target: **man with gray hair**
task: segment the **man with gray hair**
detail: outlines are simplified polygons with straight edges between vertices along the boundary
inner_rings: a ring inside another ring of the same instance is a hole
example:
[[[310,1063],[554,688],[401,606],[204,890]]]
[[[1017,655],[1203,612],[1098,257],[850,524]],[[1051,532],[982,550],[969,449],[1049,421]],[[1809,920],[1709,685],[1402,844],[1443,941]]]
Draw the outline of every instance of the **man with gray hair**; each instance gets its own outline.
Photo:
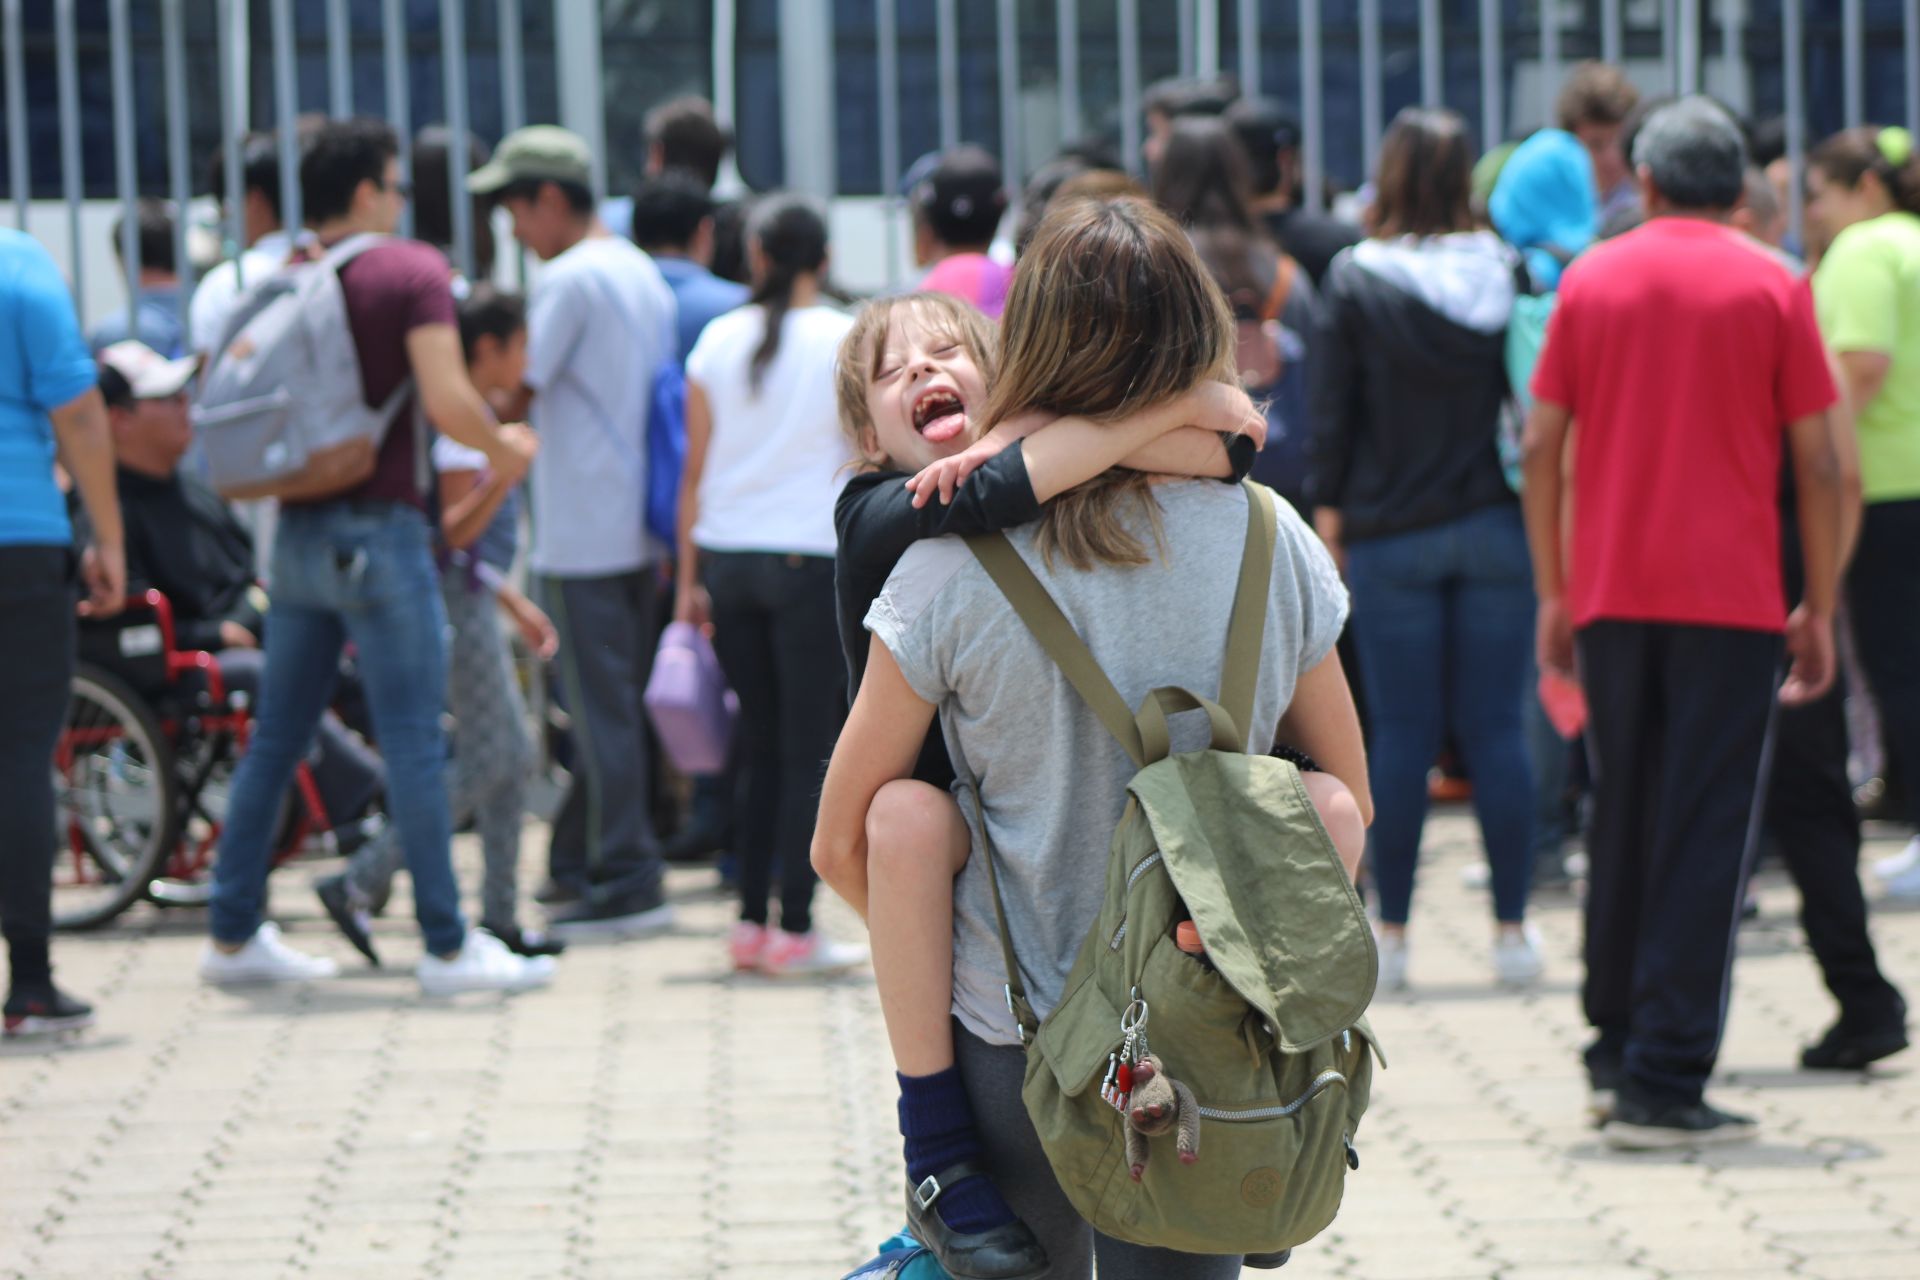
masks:
[[[1735,932],[1754,843],[1750,828],[1777,704],[1805,705],[1831,686],[1840,533],[1838,469],[1824,414],[1836,399],[1806,283],[1728,223],[1742,196],[1746,159],[1741,132],[1718,105],[1695,96],[1658,111],[1640,132],[1632,155],[1649,219],[1644,226],[1588,251],[1567,270],[1536,374],[1526,442],[1525,504],[1539,600],[1539,661],[1544,670],[1578,672],[1587,694],[1595,786],[1583,1004],[1597,1035],[1585,1057],[1607,1145],[1623,1149],[1691,1148],[1752,1138],[1754,1122],[1710,1107],[1702,1098],[1723,1034]],[[1782,586],[1779,484],[1786,452],[1797,490],[1805,592],[1791,616]],[[1562,545],[1562,452],[1575,419],[1571,543]]]

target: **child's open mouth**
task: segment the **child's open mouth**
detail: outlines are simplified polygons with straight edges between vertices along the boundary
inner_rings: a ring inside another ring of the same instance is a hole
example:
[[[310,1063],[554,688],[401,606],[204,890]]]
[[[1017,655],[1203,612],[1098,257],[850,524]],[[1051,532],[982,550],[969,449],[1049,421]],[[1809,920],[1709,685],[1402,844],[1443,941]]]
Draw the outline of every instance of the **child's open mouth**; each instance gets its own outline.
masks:
[[[924,392],[913,406],[913,425],[926,441],[935,444],[944,444],[957,438],[966,428],[967,423],[964,405],[957,394],[948,389],[935,387]]]

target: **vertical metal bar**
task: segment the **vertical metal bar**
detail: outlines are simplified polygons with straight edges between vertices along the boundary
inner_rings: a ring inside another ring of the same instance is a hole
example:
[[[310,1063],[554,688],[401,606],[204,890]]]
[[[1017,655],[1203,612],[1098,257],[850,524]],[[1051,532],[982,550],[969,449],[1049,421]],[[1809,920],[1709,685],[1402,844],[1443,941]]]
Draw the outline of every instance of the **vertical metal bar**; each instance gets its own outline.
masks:
[[[1540,52],[1542,95],[1542,120],[1547,126],[1556,123],[1554,104],[1561,80],[1563,59],[1561,22],[1563,17],[1559,0],[1540,0]]]
[[[1367,178],[1373,177],[1385,126],[1383,98],[1380,0],[1359,0],[1361,121],[1364,161]]]
[[[128,0],[109,0],[110,81],[113,96],[112,121],[116,196],[120,206],[119,255],[127,292],[128,337],[138,337],[142,263],[140,249],[139,200],[134,131],[134,92],[131,59]]]
[[[1419,38],[1421,81],[1421,101],[1424,106],[1444,106],[1444,73],[1442,17],[1440,0],[1419,0]]]
[[[899,187],[902,175],[898,30],[896,0],[875,0],[877,68],[878,72],[881,186],[882,206],[886,229],[887,277],[890,288],[899,285]],[[1016,122],[1005,113],[1003,84],[1003,139],[1014,129]],[[1004,0],[1002,18],[1004,24],[1012,0]],[[1001,39],[1004,46],[1007,38],[1003,27]]]
[[[80,240],[80,212],[84,192],[82,180],[77,55],[75,32],[75,0],[56,0],[55,12],[58,108],[63,192],[69,241],[70,277],[78,308],[84,320],[85,308],[83,255]]]
[[[526,124],[525,89],[525,71],[521,37],[521,0],[496,0],[497,32],[503,132],[511,132]],[[722,119],[731,120],[731,104],[721,109],[716,100],[716,112],[726,111]]]
[[[1196,0],[1176,0],[1176,40],[1179,75],[1189,77],[1196,74],[1194,31],[1196,20]]]
[[[196,277],[187,246],[187,211],[192,197],[188,137],[189,127],[182,6],[185,0],[162,0],[162,23],[164,92],[167,106],[167,144],[169,191],[173,209],[173,227],[176,271],[180,281],[178,300],[182,332],[187,330],[189,304]]]
[[[16,211],[16,225],[23,233],[27,230],[31,196],[24,70],[21,0],[4,0],[4,50],[10,179]]]
[[[1237,0],[1237,34],[1239,79],[1241,92],[1250,97],[1259,96],[1261,77],[1261,52],[1259,0]]]
[[[338,119],[353,115],[352,54],[350,16],[347,0],[327,0],[327,44],[330,99],[330,113]]]
[[[1309,210],[1319,211],[1324,205],[1324,113],[1322,75],[1322,30],[1320,0],[1300,0],[1299,20],[1303,147],[1302,177],[1306,188],[1305,203]]]
[[[1010,190],[1017,195],[1023,183],[1020,125],[1020,83],[1017,9],[1015,0],[996,0],[996,48],[1002,169]],[[890,10],[889,0],[877,0],[881,8]]]
[[[1903,12],[1906,123],[1911,131],[1920,133],[1920,0],[1905,0]]]
[[[1139,174],[1142,162],[1141,111],[1142,90],[1138,0],[1118,0],[1120,109],[1120,126],[1124,165],[1129,172]]]
[[[1675,0],[1676,27],[1672,39],[1676,62],[1676,91],[1684,95],[1698,93],[1700,86],[1702,40],[1700,0]]]
[[[601,41],[602,34],[600,4],[568,0],[554,0],[556,64],[565,71],[559,78],[559,122],[585,140],[593,161],[593,194],[600,199],[606,191],[606,119]],[[791,66],[783,55],[782,66],[784,93],[789,100],[808,87],[804,82],[813,68]],[[807,119],[806,111],[786,113],[790,141],[785,152],[790,179],[797,164],[804,167],[811,157],[795,155],[801,149],[792,137],[795,115]],[[789,46],[788,20],[791,16],[792,0],[782,0],[780,7],[781,50]],[[831,154],[831,117],[815,141]],[[830,64],[820,72],[830,74]]]
[[[716,117],[721,123],[731,126],[737,117],[735,62],[737,51],[737,11],[735,0],[715,0],[713,14],[712,85]],[[524,69],[519,73],[522,110],[521,119],[524,124]],[[517,15],[519,0],[512,0]],[[515,47],[518,52],[518,34],[516,30]]]
[[[1747,17],[1745,0],[1718,0],[1717,8],[1721,30],[1722,92],[1735,110],[1743,114],[1749,113],[1752,107],[1750,85],[1744,56],[1744,29]]]
[[[958,146],[961,139],[957,0],[936,0],[936,49],[940,146],[944,150]]]
[[[382,48],[385,83],[385,114],[399,141],[399,166],[403,180],[411,180],[412,131],[411,118],[409,52],[405,0],[383,0]],[[413,226],[412,206],[410,201],[402,211],[400,229],[401,235],[411,235]]]
[[[270,13],[275,94],[275,112],[281,170],[280,178],[283,224],[296,233],[304,225],[299,168],[300,160],[297,119],[299,113],[294,45],[292,0],[272,0]]]
[[[1806,115],[1806,100],[1804,50],[1804,17],[1801,5],[1792,0],[1782,3],[1784,80],[1784,109],[1789,163],[1796,180],[1789,183],[1789,209],[1791,230],[1796,239],[1802,238],[1804,223],[1804,199],[1801,183],[1796,176],[1804,172]]]
[[[1502,34],[1500,24],[1502,0],[1481,0],[1479,40],[1482,126],[1480,143],[1482,150],[1490,149],[1504,140],[1507,134],[1504,101]],[[1543,13],[1551,7],[1550,0],[1543,3]]]
[[[1058,54],[1058,78],[1062,141],[1078,140],[1082,131],[1082,111],[1080,87],[1079,20],[1077,0],[1056,0],[1056,27]]]
[[[1218,77],[1221,65],[1219,10],[1219,0],[1200,0],[1196,13],[1195,45],[1196,73],[1203,77]]]
[[[441,24],[443,91],[450,137],[446,160],[455,266],[470,280],[475,277],[474,232],[472,221],[472,201],[465,192],[465,181],[470,161],[467,142],[470,131],[467,75],[466,0],[441,0]]]
[[[834,56],[832,24],[822,20],[819,8],[809,0],[778,0],[778,53],[782,87],[781,118],[786,186],[820,200],[831,198],[837,186],[837,159],[834,126]],[[598,60],[598,16],[594,16],[594,57]],[[595,119],[603,125],[605,111],[596,104]],[[596,148],[596,157],[604,153],[604,137]],[[599,103],[597,65],[594,103]],[[577,5],[584,10],[598,6]]]
[[[1670,93],[1679,93],[1679,60],[1677,56],[1676,33],[1678,26],[1678,0],[1660,0],[1659,11],[1663,81]]]
[[[1844,123],[1849,129],[1865,122],[1864,60],[1865,40],[1862,0],[1842,0],[1842,40]]]
[[[1624,35],[1622,9],[1622,0],[1601,0],[1601,38],[1602,60],[1618,66],[1622,61],[1624,50]]]
[[[245,65],[245,51],[237,22],[244,17],[245,0],[221,0],[217,38],[222,90],[220,96],[224,179],[222,195],[226,225],[224,256],[235,262],[236,282],[243,289],[247,284],[242,271],[243,254],[248,247],[245,236],[243,150],[242,142],[246,127],[240,69]]]

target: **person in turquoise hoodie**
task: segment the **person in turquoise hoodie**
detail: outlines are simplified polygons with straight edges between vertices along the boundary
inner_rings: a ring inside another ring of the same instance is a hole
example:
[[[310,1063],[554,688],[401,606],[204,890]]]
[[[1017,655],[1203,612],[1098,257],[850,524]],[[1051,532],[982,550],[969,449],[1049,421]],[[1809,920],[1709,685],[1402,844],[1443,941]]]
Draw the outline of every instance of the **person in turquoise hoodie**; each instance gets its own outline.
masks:
[[[1489,202],[1489,212],[1498,234],[1523,253],[1534,287],[1542,292],[1556,289],[1563,267],[1595,239],[1599,226],[1598,195],[1591,156],[1576,135],[1561,129],[1542,129],[1520,144],[1502,167]]]

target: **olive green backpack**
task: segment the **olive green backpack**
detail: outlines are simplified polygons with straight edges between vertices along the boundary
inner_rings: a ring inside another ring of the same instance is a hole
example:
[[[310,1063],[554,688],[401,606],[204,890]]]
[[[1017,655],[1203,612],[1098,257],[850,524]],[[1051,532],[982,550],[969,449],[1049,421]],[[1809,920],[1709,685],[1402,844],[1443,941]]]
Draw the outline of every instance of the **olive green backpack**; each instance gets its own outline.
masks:
[[[1078,1212],[1099,1231],[1138,1244],[1200,1254],[1272,1253],[1306,1242],[1328,1226],[1339,1209],[1346,1173],[1359,1165],[1352,1138],[1368,1102],[1376,1044],[1363,1016],[1376,985],[1377,957],[1361,904],[1291,762],[1246,751],[1274,553],[1275,513],[1267,491],[1248,485],[1249,524],[1218,702],[1173,687],[1155,690],[1133,713],[1019,553],[998,534],[969,540],[970,548],[1035,638],[1139,768],[1110,847],[1105,901],[1067,979],[1059,1005],[1041,1022],[1030,1006],[1007,925],[990,841],[985,856],[1008,971],[1007,998],[1028,1051],[1023,1100],[1059,1182]],[[1200,1114],[1197,1162],[1181,1163],[1172,1135],[1151,1139],[1142,1179],[1134,1182],[1125,1152],[1123,1113],[1112,1103],[1119,1060],[1146,1049],[1160,1059],[1167,1074],[1190,1088]],[[1208,749],[1171,755],[1167,716],[1193,708],[1206,712],[1212,728]],[[1176,946],[1175,929],[1190,914],[1206,949],[1204,961]]]

